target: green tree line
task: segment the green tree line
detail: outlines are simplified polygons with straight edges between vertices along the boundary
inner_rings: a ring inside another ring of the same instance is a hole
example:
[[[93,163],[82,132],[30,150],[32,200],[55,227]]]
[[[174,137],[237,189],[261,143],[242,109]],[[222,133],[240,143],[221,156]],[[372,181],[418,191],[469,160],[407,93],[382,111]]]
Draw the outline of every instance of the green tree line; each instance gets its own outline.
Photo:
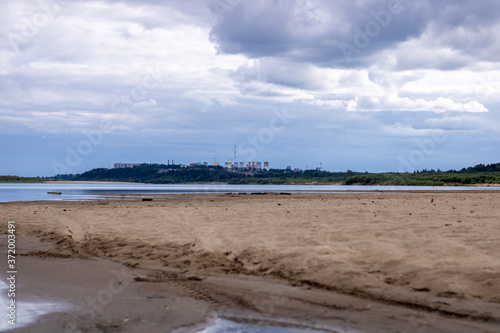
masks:
[[[41,178],[29,177],[25,177],[13,176],[7,175],[9,176],[0,176],[0,183],[42,183],[46,181],[46,179]]]
[[[53,178],[59,179],[85,181],[102,181],[135,182],[159,184],[204,183],[253,184],[336,184],[353,185],[357,184],[366,185],[409,185],[432,186],[486,184],[500,184],[500,163],[487,165],[481,164],[459,170],[442,171],[438,170],[424,170],[411,173],[363,173],[350,171],[342,172],[333,172],[314,170],[296,171],[277,169],[253,171],[253,175],[247,175],[243,173],[225,169],[220,166],[200,166],[183,168],[178,165],[144,164],[132,168],[110,169],[94,169],[78,175],[58,175]]]

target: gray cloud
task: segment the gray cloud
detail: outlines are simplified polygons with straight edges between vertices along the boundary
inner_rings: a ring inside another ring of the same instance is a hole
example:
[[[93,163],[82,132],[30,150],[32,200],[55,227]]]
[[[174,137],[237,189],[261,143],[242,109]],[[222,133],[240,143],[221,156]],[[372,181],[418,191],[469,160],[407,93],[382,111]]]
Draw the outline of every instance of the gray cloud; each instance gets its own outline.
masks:
[[[416,60],[408,59],[403,49],[397,62],[397,68],[442,68],[446,70],[465,66],[476,60],[497,61],[499,41],[498,26],[498,14],[500,10],[500,3],[490,0],[479,3],[468,0],[454,1],[406,0],[328,1],[324,0],[310,1],[299,0],[287,1],[256,0],[258,1],[244,1],[217,21],[211,30],[211,40],[218,45],[219,52],[236,54],[241,53],[253,58],[270,57],[284,58],[290,61],[307,62],[323,67],[348,67],[369,65],[381,58],[372,56],[398,48],[400,44],[425,37],[426,39],[417,43],[401,45],[404,47],[415,47],[407,52],[421,52]],[[436,48],[450,48],[454,53],[443,61],[434,60]],[[350,61],[346,61],[346,53],[350,55]]]
[[[260,81],[293,88],[309,90],[319,89],[323,88],[323,82],[321,77],[313,66],[306,63],[288,62],[284,60],[273,58],[262,58],[252,66],[248,65],[240,66],[234,73],[233,77],[238,83],[243,84],[251,82]]]
[[[286,58],[295,61],[311,62],[321,66],[349,66],[341,46],[344,43],[360,49],[361,56],[356,55],[356,62],[377,50],[388,47],[411,37],[420,35],[426,24],[424,10],[416,10],[410,7],[425,7],[425,1],[387,1],[381,0],[363,1],[337,1],[333,2],[324,0],[312,1],[273,1],[259,0],[257,1],[245,1],[240,5],[217,21],[211,32],[211,38],[218,46],[220,52],[233,53],[242,53],[254,58],[270,56]],[[368,36],[368,40],[363,40],[366,31],[376,37]],[[364,36],[358,41],[357,36]]]

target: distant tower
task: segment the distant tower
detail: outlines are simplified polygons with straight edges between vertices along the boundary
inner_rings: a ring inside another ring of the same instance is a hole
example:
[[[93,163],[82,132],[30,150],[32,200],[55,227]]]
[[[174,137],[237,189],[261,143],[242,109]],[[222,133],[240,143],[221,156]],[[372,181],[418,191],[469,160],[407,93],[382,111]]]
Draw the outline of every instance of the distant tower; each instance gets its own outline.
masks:
[[[236,156],[237,158],[236,151],[236,145],[234,145],[234,161],[232,162],[236,163],[237,161]]]
[[[322,162],[320,162],[320,171],[322,171]]]

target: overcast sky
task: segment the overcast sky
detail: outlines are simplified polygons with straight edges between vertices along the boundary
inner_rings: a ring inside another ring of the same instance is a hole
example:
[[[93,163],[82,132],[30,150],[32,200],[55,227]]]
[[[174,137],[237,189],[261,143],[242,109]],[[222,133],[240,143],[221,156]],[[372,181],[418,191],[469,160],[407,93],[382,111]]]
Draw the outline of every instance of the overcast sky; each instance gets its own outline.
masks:
[[[500,1],[430,0],[217,0],[29,1],[0,1],[0,173],[28,176],[48,176],[60,173],[78,173],[97,167],[109,167],[115,162],[167,162],[168,158],[176,163],[232,161],[236,147],[237,161],[269,161],[272,167],[316,168],[322,163],[324,169],[334,171],[404,171],[422,169],[448,169],[500,161]]]

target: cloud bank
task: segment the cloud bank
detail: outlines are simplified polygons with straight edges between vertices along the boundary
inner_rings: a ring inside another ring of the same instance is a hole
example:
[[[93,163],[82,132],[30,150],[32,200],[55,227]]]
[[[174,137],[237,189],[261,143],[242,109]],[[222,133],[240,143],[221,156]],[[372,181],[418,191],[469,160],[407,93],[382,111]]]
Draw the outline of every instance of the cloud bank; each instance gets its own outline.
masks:
[[[42,174],[51,174],[52,161],[63,161],[68,147],[76,147],[84,132],[94,131],[105,122],[113,128],[74,171],[109,163],[115,159],[139,161],[162,161],[170,155],[189,161],[195,159],[232,158],[232,146],[259,134],[269,123],[276,109],[288,109],[296,118],[257,154],[260,159],[275,159],[276,166],[322,162],[331,169],[395,170],[398,158],[381,152],[384,146],[399,155],[415,148],[412,138],[436,129],[445,131],[450,139],[427,163],[451,165],[450,159],[465,165],[498,160],[500,68],[499,2],[493,1],[367,0],[363,1],[279,0],[97,1],[44,0],[40,2],[22,1],[2,2],[0,37],[0,134],[35,160],[44,158]],[[13,156],[0,172],[15,172],[24,158],[4,144],[2,149]],[[454,127],[446,120],[458,117],[465,121]],[[32,150],[37,145],[43,145],[44,157]],[[466,147],[474,152],[468,158],[463,151]],[[22,172],[36,174],[35,170],[25,167]],[[370,156],[369,163],[359,156]],[[402,137],[395,146],[392,140]]]

